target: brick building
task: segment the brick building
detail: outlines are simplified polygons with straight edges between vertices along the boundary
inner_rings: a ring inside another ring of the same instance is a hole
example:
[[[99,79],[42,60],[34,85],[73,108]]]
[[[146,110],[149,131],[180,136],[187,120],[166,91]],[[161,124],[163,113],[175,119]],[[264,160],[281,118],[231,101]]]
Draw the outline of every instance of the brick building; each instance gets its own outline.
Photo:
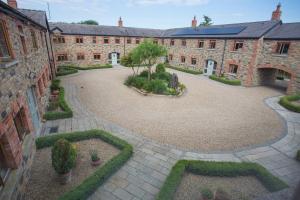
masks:
[[[55,73],[55,67],[53,57],[51,51],[51,41],[45,12],[21,9],[17,9],[17,2],[14,0],[8,0],[8,5],[0,1],[0,75],[1,79],[0,84],[0,179],[0,199],[17,199],[21,198],[22,191],[27,179],[34,152],[33,143],[35,136],[39,134],[41,126],[41,117],[47,104],[48,88],[49,82]]]
[[[168,61],[172,65],[203,70],[206,75],[224,73],[229,77],[241,79],[243,86],[273,85],[279,82],[281,86],[285,87],[288,93],[292,93],[300,90],[300,66],[299,62],[300,58],[300,23],[288,23],[284,24],[280,19],[281,13],[280,4],[272,14],[271,19],[267,21],[209,26],[210,27],[197,26],[197,20],[194,16],[191,27],[171,29],[164,30],[123,27],[123,22],[121,18],[119,19],[118,26],[108,26],[88,25],[61,23],[50,23],[50,28],[53,33],[53,37],[56,61],[60,64],[77,64],[83,66],[95,64],[117,63],[120,57],[128,52],[135,47],[145,38],[153,38],[155,43],[156,42],[167,47],[168,51]],[[277,80],[277,77],[286,79],[285,81]]]

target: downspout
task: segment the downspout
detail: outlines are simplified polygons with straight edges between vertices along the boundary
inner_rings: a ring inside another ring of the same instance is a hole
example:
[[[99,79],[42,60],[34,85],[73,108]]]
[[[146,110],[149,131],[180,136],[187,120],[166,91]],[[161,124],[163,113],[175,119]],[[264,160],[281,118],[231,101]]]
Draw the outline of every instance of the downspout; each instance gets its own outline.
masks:
[[[50,29],[49,24],[47,19],[47,15],[46,18],[46,25],[47,23],[48,34],[50,46],[52,56],[52,60],[50,57],[50,66],[52,74],[52,78],[56,77],[55,76],[55,72],[56,70],[52,68],[54,66],[55,68],[54,55],[52,41],[50,33]]]
[[[45,35],[44,36],[47,50],[48,60],[50,68],[51,74],[51,81],[53,78],[53,71],[51,65],[51,61],[49,52],[49,48],[47,40],[47,35],[46,35],[48,31],[47,31]]]
[[[219,76],[221,76],[221,74],[224,68],[224,62],[225,52],[227,44],[227,39],[224,40],[224,45],[222,58],[221,65],[220,69]]]

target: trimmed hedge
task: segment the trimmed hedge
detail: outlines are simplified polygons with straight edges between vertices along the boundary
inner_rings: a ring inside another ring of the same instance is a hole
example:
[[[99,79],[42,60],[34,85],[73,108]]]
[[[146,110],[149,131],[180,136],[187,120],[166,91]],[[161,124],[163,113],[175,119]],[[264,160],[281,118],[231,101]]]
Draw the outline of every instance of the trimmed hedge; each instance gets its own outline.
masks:
[[[85,70],[97,69],[112,68],[112,65],[111,64],[99,65],[101,64],[97,64],[93,65],[85,67],[81,67],[74,65],[63,65],[59,67],[72,68],[70,69]]]
[[[207,176],[233,177],[240,176],[254,176],[271,192],[278,191],[288,187],[288,185],[278,178],[269,173],[265,168],[258,164],[254,163],[244,162],[240,163],[230,162],[217,162],[209,161],[187,160],[179,160],[173,167],[165,182],[156,198],[158,200],[165,200],[172,199],[175,192],[177,188],[181,181],[184,172],[187,171],[196,174]]]
[[[166,65],[167,68],[169,68],[179,71],[188,73],[198,75],[204,73],[201,71],[199,71],[188,69],[177,67],[172,66],[170,65]]]
[[[63,87],[59,87],[59,96],[58,100],[59,106],[63,111],[49,111],[44,114],[44,119],[49,120],[53,120],[67,118],[72,118],[73,116],[73,112],[66,102],[64,97],[65,95],[64,89]]]
[[[73,68],[60,66],[59,68],[58,66],[58,72],[56,74],[57,76],[61,76],[77,73],[78,71],[78,70]]]
[[[98,138],[112,145],[121,150],[121,152],[106,163],[101,167],[98,168],[93,174],[88,177],[78,186],[62,195],[58,200],[77,200],[86,199],[101,185],[113,174],[122,166],[126,163],[128,159],[132,156],[133,152],[133,147],[125,141],[119,138],[114,136],[109,133],[102,130],[90,130],[88,131],[78,132],[59,134],[52,135],[36,138],[36,145],[37,149],[39,149],[52,146],[56,141],[62,138],[67,140],[73,142],[95,138]]]
[[[235,80],[231,80],[224,77],[220,77],[213,75],[209,76],[210,79],[226,84],[231,85],[241,85],[241,81],[237,79]]]
[[[286,108],[286,109],[296,112],[300,113],[300,106],[298,105],[293,104],[292,101],[295,101],[300,100],[300,94],[295,94],[293,95],[285,96],[280,98],[279,104]]]

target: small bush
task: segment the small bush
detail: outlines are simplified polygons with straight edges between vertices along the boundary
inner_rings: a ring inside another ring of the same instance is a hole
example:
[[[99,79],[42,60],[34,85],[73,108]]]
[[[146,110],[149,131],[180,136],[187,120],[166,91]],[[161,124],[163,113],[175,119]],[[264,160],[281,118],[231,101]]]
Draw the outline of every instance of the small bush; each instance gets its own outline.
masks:
[[[57,76],[61,76],[77,73],[78,71],[79,70],[72,68],[68,67],[64,67],[60,66],[62,67],[58,67],[58,72],[56,74]]]
[[[151,88],[152,91],[157,94],[163,94],[167,89],[167,87],[164,81],[158,79],[154,79],[156,80],[153,80],[150,82]]]
[[[57,173],[59,174],[63,174],[67,173],[75,166],[77,153],[75,148],[71,143],[64,139],[58,139],[60,140],[56,141],[52,149],[52,165]]]
[[[101,158],[99,158],[97,150],[93,149],[95,150],[91,150],[90,152],[91,160],[93,161],[97,161]]]
[[[210,189],[206,188],[205,188],[201,190],[201,194],[203,199],[208,200],[212,199],[213,197],[213,193]]]
[[[147,81],[148,80],[142,77],[136,77],[133,79],[132,86],[133,86],[139,89],[142,89]]]
[[[50,90],[52,91],[57,90],[59,90],[60,86],[59,87],[60,83],[60,80],[59,79],[55,79],[53,80],[52,81],[52,82],[50,86]]]
[[[58,109],[59,105],[59,103],[57,102],[50,102],[47,108],[48,111],[53,111]]]
[[[300,161],[300,150],[297,151],[296,160]]]
[[[176,70],[183,72],[190,73],[191,74],[198,75],[203,73],[201,70],[197,71],[198,70],[187,69],[179,67],[175,67],[170,65],[166,65],[166,67]]]
[[[165,66],[165,65],[161,63],[156,66],[156,71],[154,72],[158,73],[165,72],[166,71]]]
[[[292,95],[286,96],[280,98],[279,104],[281,105],[287,109],[291,111],[297,112],[300,113],[300,106],[298,105],[293,104],[292,101],[295,101],[300,100],[300,94],[296,94]]]
[[[139,77],[142,77],[147,78],[148,76],[148,70],[146,70],[142,71],[139,75]]]
[[[209,75],[209,78],[216,81],[221,82],[225,84],[232,85],[241,85],[241,81],[237,79],[231,80],[224,77],[219,77],[215,75],[211,75],[210,77]]]
[[[171,78],[172,75],[170,73],[166,72],[158,72],[153,74],[152,73],[152,78],[155,79],[165,80],[165,81],[169,82]]]

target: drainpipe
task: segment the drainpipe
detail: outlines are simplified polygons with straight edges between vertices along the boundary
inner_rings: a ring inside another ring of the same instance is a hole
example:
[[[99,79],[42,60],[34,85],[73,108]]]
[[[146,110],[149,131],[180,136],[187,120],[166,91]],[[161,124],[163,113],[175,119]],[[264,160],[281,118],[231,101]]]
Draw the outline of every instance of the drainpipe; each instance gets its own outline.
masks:
[[[45,41],[47,50],[48,60],[51,73],[51,81],[53,78],[53,70],[51,64],[51,60],[49,52],[49,48],[47,40],[47,32],[49,31],[47,31],[44,36],[45,37]]]
[[[225,52],[227,44],[227,39],[224,40],[224,45],[222,58],[221,65],[220,69],[219,76],[221,76],[221,74],[224,68],[224,62]]]
[[[50,27],[47,19],[47,15],[46,18],[46,20],[48,37],[49,37],[50,49],[52,56],[50,59],[50,66],[52,74],[52,79],[56,78],[55,77],[56,69],[55,71],[55,66],[54,55],[52,41],[50,33]],[[46,41],[47,47],[48,45]],[[52,68],[54,65],[54,69]],[[48,53],[49,55],[49,50]],[[49,56],[50,58],[50,55]]]

